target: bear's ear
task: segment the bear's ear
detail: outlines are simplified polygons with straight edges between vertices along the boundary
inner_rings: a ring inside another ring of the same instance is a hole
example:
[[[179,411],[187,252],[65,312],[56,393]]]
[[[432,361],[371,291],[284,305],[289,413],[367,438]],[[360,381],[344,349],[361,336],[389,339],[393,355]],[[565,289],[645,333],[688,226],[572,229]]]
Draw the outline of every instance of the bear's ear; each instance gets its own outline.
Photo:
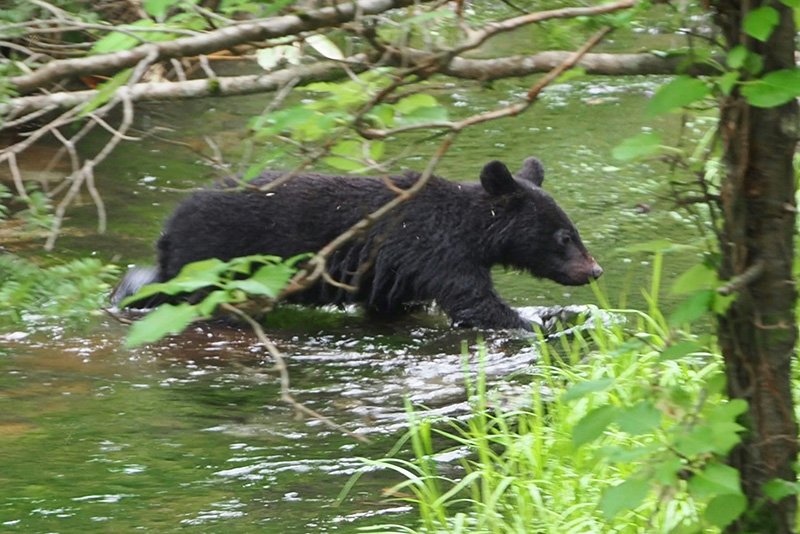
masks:
[[[483,187],[490,195],[499,196],[510,194],[516,192],[520,187],[506,166],[500,161],[495,160],[486,164],[483,169],[480,176],[480,180]]]
[[[541,161],[535,157],[528,157],[524,162],[521,170],[516,175],[517,179],[529,181],[538,187],[541,187],[545,176],[545,170]]]

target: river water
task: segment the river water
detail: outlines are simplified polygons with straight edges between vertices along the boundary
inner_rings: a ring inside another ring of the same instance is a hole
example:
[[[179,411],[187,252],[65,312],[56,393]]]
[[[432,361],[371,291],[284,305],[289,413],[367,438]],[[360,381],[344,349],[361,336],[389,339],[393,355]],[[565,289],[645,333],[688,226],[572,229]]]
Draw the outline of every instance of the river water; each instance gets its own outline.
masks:
[[[267,331],[288,358],[293,392],[298,400],[351,430],[370,436],[372,444],[362,444],[314,420],[298,418],[278,399],[278,382],[269,359],[249,331],[218,325],[200,325],[158,344],[130,350],[121,347],[128,327],[104,316],[86,332],[77,333],[46,325],[0,335],[0,531],[33,533],[148,532],[350,532],[375,522],[411,524],[413,517],[404,503],[385,501],[382,492],[395,481],[388,473],[369,472],[340,503],[336,498],[351,475],[364,466],[360,458],[379,458],[390,450],[404,429],[404,398],[443,414],[464,414],[463,347],[474,365],[479,339],[484,339],[490,378],[515,377],[501,386],[510,398],[524,393],[526,378],[536,372],[537,348],[531,339],[518,335],[450,329],[444,316],[423,313],[390,324],[371,322],[354,311],[286,309],[269,318]],[[651,268],[647,254],[628,252],[628,246],[660,238],[688,244],[698,240],[687,218],[665,197],[666,165],[617,162],[610,157],[611,147],[649,126],[671,141],[680,135],[677,115],[651,121],[645,118],[646,101],[663,79],[634,77],[622,79],[585,78],[550,88],[532,110],[521,116],[483,125],[463,133],[436,172],[453,180],[476,180],[483,163],[500,158],[515,170],[528,155],[540,156],[547,168],[545,186],[573,219],[587,246],[606,270],[599,286],[614,304],[644,307],[641,287],[647,287]],[[122,265],[153,262],[153,245],[164,219],[188,189],[208,183],[212,172],[193,152],[151,136],[137,143],[126,143],[100,168],[96,176],[109,211],[109,232],[97,235],[90,201],[70,212],[70,231],[59,239],[56,252],[58,259],[90,255]],[[140,128],[162,127],[158,135],[202,147],[201,135],[211,135],[227,154],[241,154],[240,137],[248,118],[265,107],[265,96],[148,106],[139,113]],[[568,288],[520,274],[496,272],[500,294],[528,315],[538,306],[584,305],[597,303],[590,287]],[[512,102],[526,91],[524,81],[507,81],[485,88],[444,87],[438,95],[454,116],[477,112]],[[694,261],[693,252],[667,257],[666,280],[673,278]],[[402,161],[400,167],[422,170],[426,160],[424,152]],[[687,132],[698,136],[709,125],[695,124]],[[433,141],[419,150],[432,152]]]

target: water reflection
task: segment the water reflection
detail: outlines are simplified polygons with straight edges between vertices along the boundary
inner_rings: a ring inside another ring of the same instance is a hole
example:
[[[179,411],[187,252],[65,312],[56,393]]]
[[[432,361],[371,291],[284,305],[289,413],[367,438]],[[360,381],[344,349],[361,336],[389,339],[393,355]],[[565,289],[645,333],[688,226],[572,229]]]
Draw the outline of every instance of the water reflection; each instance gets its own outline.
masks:
[[[338,491],[356,471],[370,471],[359,458],[385,455],[405,427],[405,397],[437,414],[463,416],[468,410],[464,381],[482,364],[490,381],[527,374],[538,357],[530,338],[510,333],[450,329],[437,316],[410,319],[375,330],[367,320],[348,312],[332,312],[335,328],[327,315],[316,328],[312,312],[303,326],[306,332],[285,328],[268,330],[289,363],[293,394],[300,401],[355,432],[372,437],[372,445],[359,444],[315,420],[300,419],[279,401],[279,384],[271,363],[248,330],[213,324],[197,325],[185,334],[133,352],[120,348],[125,328],[107,320],[86,337],[64,337],[45,330],[26,336],[7,335],[3,339],[8,354],[0,358],[2,382],[0,432],[4,468],[0,477],[5,491],[0,499],[0,524],[16,532],[96,532],[203,528],[224,524],[226,532],[249,532],[255,524],[281,525],[280,532],[335,531],[343,524],[363,525],[409,511],[409,507],[374,502],[382,489],[392,485],[391,474],[369,472],[343,505],[337,507]],[[502,395],[509,400],[528,395],[524,381],[505,384]],[[531,307],[520,311],[530,317],[543,311]],[[479,356],[478,343],[487,349]]]

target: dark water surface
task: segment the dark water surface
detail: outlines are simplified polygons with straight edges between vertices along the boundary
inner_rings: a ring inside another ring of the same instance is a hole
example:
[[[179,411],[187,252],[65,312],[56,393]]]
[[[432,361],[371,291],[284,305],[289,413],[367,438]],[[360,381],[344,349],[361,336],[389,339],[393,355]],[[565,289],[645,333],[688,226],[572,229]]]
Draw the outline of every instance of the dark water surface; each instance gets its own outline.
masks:
[[[414,518],[403,504],[384,502],[381,491],[396,481],[385,473],[368,473],[338,507],[335,499],[350,476],[364,465],[359,458],[377,458],[388,452],[403,430],[405,396],[440,413],[459,414],[466,410],[462,368],[462,341],[471,346],[470,357],[475,364],[478,332],[450,329],[444,317],[424,314],[388,324],[371,323],[356,313],[288,309],[272,319],[268,331],[289,360],[293,391],[299,400],[350,429],[371,436],[373,444],[362,445],[316,421],[299,419],[278,400],[278,381],[265,354],[248,331],[208,324],[154,346],[127,351],[120,346],[128,327],[104,317],[85,335],[48,328],[0,335],[0,531],[33,533],[134,532],[349,532],[376,522],[410,523]],[[687,244],[697,240],[689,222],[664,196],[665,166],[616,163],[609,149],[649,124],[671,142],[678,136],[678,117],[666,117],[653,124],[645,119],[646,99],[663,80],[654,78],[586,79],[551,88],[531,112],[464,132],[437,171],[454,180],[476,180],[483,163],[499,158],[515,170],[528,155],[540,156],[547,168],[546,187],[574,219],[587,245],[606,271],[599,285],[615,304],[624,293],[628,305],[644,306],[640,288],[647,286],[651,268],[646,255],[626,251],[626,246],[659,238]],[[70,227],[79,229],[60,238],[54,259],[91,255],[123,264],[152,262],[152,247],[164,218],[188,189],[208,182],[212,172],[192,152],[152,137],[122,146],[98,171],[98,184],[108,206],[110,231],[101,237],[93,231],[94,209],[89,202],[71,212]],[[151,106],[138,115],[143,127],[166,126],[165,136],[202,148],[201,135],[210,135],[234,160],[242,150],[239,136],[248,118],[265,107],[265,96]],[[590,287],[569,288],[523,275],[497,271],[498,290],[516,307],[595,304]],[[534,370],[538,353],[530,339],[486,332],[488,372],[493,379],[514,375],[518,380],[504,387],[512,397]],[[455,115],[491,109],[525,93],[521,82],[502,82],[489,89],[451,87],[439,95]],[[668,281],[694,261],[694,252],[668,258]],[[422,170],[427,160],[422,156],[404,159],[402,167]],[[708,127],[698,123],[687,131],[697,136]],[[639,204],[648,204],[653,210],[640,214]]]

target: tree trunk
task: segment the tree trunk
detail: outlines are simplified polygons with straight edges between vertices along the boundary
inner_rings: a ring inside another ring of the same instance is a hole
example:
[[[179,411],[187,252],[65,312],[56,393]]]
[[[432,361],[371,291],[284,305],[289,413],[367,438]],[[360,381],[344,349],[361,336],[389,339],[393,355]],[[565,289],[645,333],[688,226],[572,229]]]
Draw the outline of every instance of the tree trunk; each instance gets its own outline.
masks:
[[[724,219],[721,278],[745,280],[735,302],[719,321],[719,339],[726,366],[729,397],[745,399],[749,404],[748,430],[739,446],[732,451],[728,462],[740,471],[743,490],[748,499],[748,511],[727,530],[732,533],[757,532],[776,534],[794,532],[797,508],[796,495],[775,502],[766,498],[762,490],[764,483],[776,478],[793,481],[797,478],[792,466],[797,456],[797,432],[790,387],[790,366],[797,336],[795,320],[796,292],[792,275],[795,226],[795,188],[792,162],[798,135],[798,106],[795,100],[780,107],[763,109],[750,106],[735,92],[721,104],[720,123],[727,169],[722,191]],[[764,73],[794,67],[795,29],[791,9],[776,2],[717,1],[717,21],[725,34],[729,49],[741,43],[764,59]],[[747,11],[768,3],[780,12],[780,23],[765,44],[743,33],[742,21]]]

